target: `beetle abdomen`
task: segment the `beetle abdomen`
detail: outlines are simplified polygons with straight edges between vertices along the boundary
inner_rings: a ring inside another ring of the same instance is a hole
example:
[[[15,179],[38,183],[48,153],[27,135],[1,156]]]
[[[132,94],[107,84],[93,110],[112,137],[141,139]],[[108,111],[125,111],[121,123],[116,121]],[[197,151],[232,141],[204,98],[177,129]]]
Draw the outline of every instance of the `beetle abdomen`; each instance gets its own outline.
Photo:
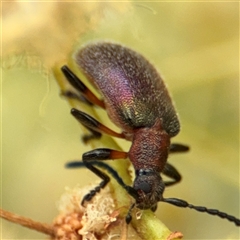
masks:
[[[144,57],[130,49],[117,44],[102,42],[85,45],[76,55],[76,61],[78,65],[89,79],[100,91],[106,104],[106,109],[112,121],[124,130],[129,131],[141,127],[151,127],[159,118],[162,122],[163,128],[171,137],[178,133],[180,128],[178,119],[170,97],[163,81],[154,67]]]

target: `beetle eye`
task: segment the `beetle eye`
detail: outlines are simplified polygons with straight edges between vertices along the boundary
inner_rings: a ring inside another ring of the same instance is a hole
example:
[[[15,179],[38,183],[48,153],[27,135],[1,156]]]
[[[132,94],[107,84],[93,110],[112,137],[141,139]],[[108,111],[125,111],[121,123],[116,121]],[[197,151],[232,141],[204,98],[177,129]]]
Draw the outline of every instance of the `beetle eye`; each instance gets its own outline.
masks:
[[[151,188],[150,184],[147,183],[147,182],[143,182],[139,184],[138,189],[141,190],[146,194],[150,193],[151,192]]]

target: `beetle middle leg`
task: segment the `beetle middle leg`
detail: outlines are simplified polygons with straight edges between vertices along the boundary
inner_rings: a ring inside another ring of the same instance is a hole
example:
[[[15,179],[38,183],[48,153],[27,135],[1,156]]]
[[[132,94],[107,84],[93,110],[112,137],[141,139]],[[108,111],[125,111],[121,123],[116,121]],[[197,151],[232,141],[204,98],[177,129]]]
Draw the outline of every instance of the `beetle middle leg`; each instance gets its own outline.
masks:
[[[177,143],[173,143],[170,145],[170,149],[169,152],[172,153],[176,153],[185,152],[189,151],[189,146],[182,144]]]
[[[102,135],[100,132],[92,130],[92,129],[86,126],[85,127],[92,133],[90,134],[86,134],[82,135],[81,140],[82,138],[82,140],[85,144],[89,142],[91,140],[96,139],[100,139]]]
[[[99,185],[92,190],[86,195],[84,197],[81,204],[83,205],[85,201],[90,201],[101,189],[105,187],[110,180],[110,178],[103,172],[94,166],[93,165],[95,161],[102,160],[106,160],[125,159],[128,157],[128,153],[111,149],[103,148],[98,148],[100,149],[95,149],[90,151],[83,154],[82,160],[85,166],[103,180]]]
[[[85,113],[74,108],[72,109],[71,110],[71,114],[84,126],[93,134],[89,135],[84,135],[82,139],[83,139],[84,142],[87,142],[88,140],[101,137],[101,133],[104,133],[114,137],[123,138],[125,138],[124,134],[120,133],[118,133],[110,129],[89,115]]]
[[[74,99],[84,103],[90,106],[93,106],[94,104],[90,102],[87,98],[82,95],[80,95],[71,91],[72,90],[66,90],[68,91],[63,91],[62,90],[61,95],[69,99]]]

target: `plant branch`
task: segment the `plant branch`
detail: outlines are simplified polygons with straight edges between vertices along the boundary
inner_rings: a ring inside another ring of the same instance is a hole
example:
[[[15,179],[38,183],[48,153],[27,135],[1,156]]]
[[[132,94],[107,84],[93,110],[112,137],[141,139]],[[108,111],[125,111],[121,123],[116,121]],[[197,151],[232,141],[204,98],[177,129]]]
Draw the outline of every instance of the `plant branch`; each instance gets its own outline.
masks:
[[[54,230],[52,225],[39,222],[33,220],[29,218],[24,217],[10,212],[2,209],[0,209],[0,217],[11,222],[21,225],[30,229],[35,230],[39,232],[43,233],[50,236],[54,236]]]

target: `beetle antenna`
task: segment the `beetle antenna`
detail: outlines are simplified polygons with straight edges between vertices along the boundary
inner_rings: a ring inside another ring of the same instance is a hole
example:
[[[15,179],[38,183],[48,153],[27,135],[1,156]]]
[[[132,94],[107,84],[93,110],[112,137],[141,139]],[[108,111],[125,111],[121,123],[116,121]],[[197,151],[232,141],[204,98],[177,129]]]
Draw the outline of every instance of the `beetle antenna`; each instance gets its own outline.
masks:
[[[95,166],[99,167],[106,170],[109,174],[111,174],[116,181],[124,188],[126,188],[127,185],[124,183],[122,179],[118,174],[112,167],[107,164],[103,162],[97,161],[91,161],[91,164]],[[65,166],[65,167],[70,168],[81,168],[86,167],[83,161],[77,160],[76,161],[72,161],[67,163]]]
[[[240,226],[240,219],[238,219],[235,217],[228,214],[215,209],[209,209],[205,207],[201,206],[195,206],[183,200],[175,198],[164,198],[164,199],[160,201],[165,202],[174,205],[178,207],[187,208],[193,209],[200,212],[205,212],[209,214],[217,216],[221,218],[226,219],[231,222],[235,223],[236,226]]]
[[[137,192],[134,188],[130,186],[125,184],[122,179],[118,174],[112,167],[107,164],[103,162],[97,161],[91,161],[91,165],[92,163],[93,165],[101,168],[107,171],[118,183],[121,186],[134,198],[136,199],[138,196]],[[84,163],[84,162],[77,160],[76,161],[72,161],[67,163],[65,166],[68,168],[79,168],[86,167]]]

